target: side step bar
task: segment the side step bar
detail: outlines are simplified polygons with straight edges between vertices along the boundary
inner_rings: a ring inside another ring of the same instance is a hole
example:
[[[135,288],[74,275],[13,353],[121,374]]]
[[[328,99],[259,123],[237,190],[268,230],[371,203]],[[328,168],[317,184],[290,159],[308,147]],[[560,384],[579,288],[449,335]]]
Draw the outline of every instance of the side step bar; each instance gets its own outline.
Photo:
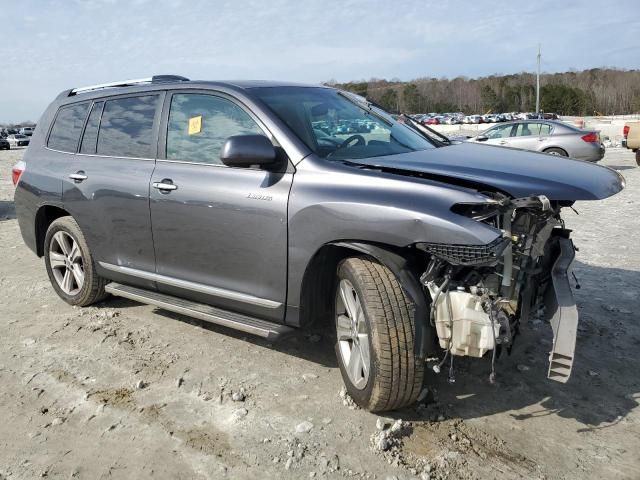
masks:
[[[110,283],[105,286],[105,291],[113,295],[126,298],[143,303],[153,305],[166,310],[207,321],[219,325],[262,337],[269,340],[276,340],[282,335],[294,330],[289,327],[249,316],[182,299],[161,293],[116,283]]]

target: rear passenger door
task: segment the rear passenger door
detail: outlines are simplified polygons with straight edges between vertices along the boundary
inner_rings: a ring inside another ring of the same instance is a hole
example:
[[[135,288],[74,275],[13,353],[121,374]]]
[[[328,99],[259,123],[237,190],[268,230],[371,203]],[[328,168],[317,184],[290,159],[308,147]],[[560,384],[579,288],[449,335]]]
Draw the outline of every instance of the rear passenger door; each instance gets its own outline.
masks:
[[[174,92],[165,102],[160,150],[150,193],[153,234],[156,256],[158,290],[168,293],[232,310],[278,321],[283,319],[286,288],[287,248],[287,205],[292,176],[286,161],[278,171],[268,171],[257,168],[233,168],[223,165],[220,159],[221,148],[229,136],[247,134],[261,134],[270,137],[267,130],[249,110],[234,99],[220,92]]]
[[[510,147],[527,150],[537,150],[538,143],[539,125],[537,122],[525,122],[517,124],[512,132],[512,136],[508,139]]]
[[[154,169],[157,149],[157,134],[161,103],[164,93],[153,92],[141,94],[100,99],[91,102],[90,111],[78,149],[64,172],[63,203],[78,222],[86,237],[99,270],[108,270],[110,277],[150,288],[156,285],[141,272],[154,272],[155,261],[149,212],[149,182]]]

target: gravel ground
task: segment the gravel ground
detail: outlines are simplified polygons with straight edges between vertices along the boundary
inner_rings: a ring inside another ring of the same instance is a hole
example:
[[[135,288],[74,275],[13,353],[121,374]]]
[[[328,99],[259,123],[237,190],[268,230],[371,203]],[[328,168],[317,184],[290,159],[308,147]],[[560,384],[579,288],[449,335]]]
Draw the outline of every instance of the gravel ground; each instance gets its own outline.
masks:
[[[380,417],[355,408],[341,393],[341,378],[335,362],[330,336],[323,331],[304,331],[275,344],[122,299],[110,299],[86,310],[63,304],[50,287],[42,262],[23,245],[14,212],[9,167],[23,155],[19,149],[0,153],[0,244],[4,253],[0,269],[0,480],[19,478],[279,478],[377,478],[381,479],[528,478],[570,479],[595,478],[640,478],[640,371],[637,352],[640,346],[637,293],[640,287],[640,223],[636,208],[640,205],[640,172],[628,150],[610,149],[603,163],[624,173],[628,188],[608,201],[577,203],[578,216],[567,210],[565,218],[580,249],[575,271],[583,287],[576,294],[581,317],[573,378],[565,386],[545,380],[551,334],[549,325],[534,322],[526,327],[512,355],[498,359],[498,385],[488,384],[489,361],[456,361],[456,382],[448,385],[446,375],[427,375],[425,397],[417,406]]]

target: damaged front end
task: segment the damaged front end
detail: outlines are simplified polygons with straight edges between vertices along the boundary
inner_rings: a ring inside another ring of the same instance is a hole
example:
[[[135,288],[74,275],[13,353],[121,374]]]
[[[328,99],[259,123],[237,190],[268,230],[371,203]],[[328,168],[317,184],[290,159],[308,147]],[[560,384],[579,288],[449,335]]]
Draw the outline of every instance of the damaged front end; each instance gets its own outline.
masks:
[[[521,326],[532,316],[545,316],[552,326],[554,335],[548,378],[561,382],[567,382],[572,368],[578,316],[569,281],[569,271],[574,258],[574,246],[560,216],[561,207],[571,206],[568,202],[551,201],[544,196],[513,199],[497,193],[486,193],[488,201],[480,204],[457,204],[451,209],[456,213],[486,224],[496,229],[499,234],[493,241],[485,245],[453,245],[429,243],[419,243],[415,246],[428,254],[429,262],[420,280],[431,299],[429,321],[436,331],[439,345],[444,351],[444,357],[433,369],[438,372],[449,356],[452,366],[454,356],[482,357],[492,349],[492,367],[491,380],[495,380],[495,362],[497,353],[503,349],[510,350]]]

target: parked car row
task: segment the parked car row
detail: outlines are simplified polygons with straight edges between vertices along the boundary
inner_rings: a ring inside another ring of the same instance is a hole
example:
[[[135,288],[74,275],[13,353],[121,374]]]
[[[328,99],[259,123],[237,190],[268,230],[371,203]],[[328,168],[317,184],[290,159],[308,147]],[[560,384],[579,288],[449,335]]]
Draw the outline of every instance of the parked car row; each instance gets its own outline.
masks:
[[[29,145],[30,141],[30,137],[20,134],[12,134],[5,137],[0,137],[0,149],[7,149],[18,147],[25,147]]]
[[[522,113],[518,112],[504,113],[490,113],[482,115],[466,115],[460,111],[454,113],[445,113],[441,114],[433,113],[413,115],[413,119],[424,125],[435,125],[444,124],[448,125],[461,124],[470,124],[497,123],[509,121],[537,119],[552,120],[560,119],[558,115],[554,113]]]
[[[24,135],[30,137],[32,136],[35,129],[35,126],[31,127],[11,128],[0,128],[0,138],[5,138],[11,135],[17,134]]]
[[[321,131],[330,136],[337,135],[341,135],[359,133],[369,133],[376,128],[375,122],[361,120],[359,119],[352,120],[343,120],[331,122],[329,121],[321,121],[313,122],[312,126],[314,130]]]

